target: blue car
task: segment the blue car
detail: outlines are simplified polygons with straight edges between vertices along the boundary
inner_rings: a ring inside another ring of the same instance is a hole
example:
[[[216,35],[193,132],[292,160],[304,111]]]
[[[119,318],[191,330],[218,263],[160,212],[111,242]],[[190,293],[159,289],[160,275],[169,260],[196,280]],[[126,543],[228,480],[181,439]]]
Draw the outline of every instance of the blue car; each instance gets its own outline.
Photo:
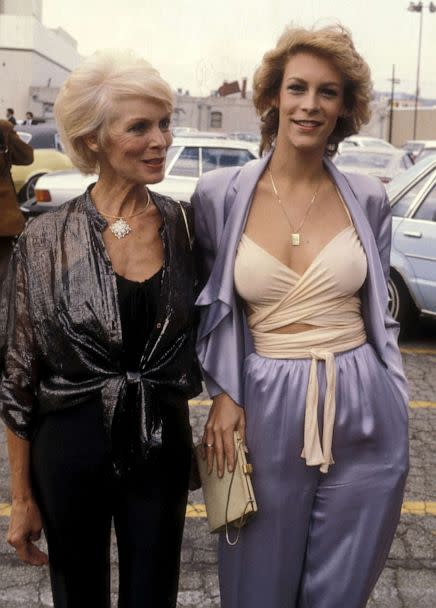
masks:
[[[403,335],[412,330],[419,316],[426,316],[436,318],[436,155],[424,158],[406,171],[395,177],[386,188],[392,206],[393,222],[390,281],[388,285],[390,302],[390,310],[394,318],[400,322]]]

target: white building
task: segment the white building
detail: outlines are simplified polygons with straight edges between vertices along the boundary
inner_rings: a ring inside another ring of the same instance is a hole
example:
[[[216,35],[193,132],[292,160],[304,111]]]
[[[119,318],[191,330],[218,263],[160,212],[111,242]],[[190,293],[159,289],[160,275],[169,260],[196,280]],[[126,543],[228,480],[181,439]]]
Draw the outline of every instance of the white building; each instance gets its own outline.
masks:
[[[77,43],[63,28],[49,29],[42,24],[42,0],[0,0],[0,116],[4,119],[8,107],[14,108],[16,119],[24,118],[26,110],[32,111],[36,117],[51,118],[53,103],[60,86],[69,74],[78,64],[81,58],[77,50]]]
[[[259,120],[257,116],[251,99],[243,98],[240,94],[230,95],[223,97],[213,95],[208,97],[195,97],[178,93],[175,98],[173,126],[181,126],[194,127],[201,131],[215,131],[229,133],[237,131],[254,132],[259,132]]]

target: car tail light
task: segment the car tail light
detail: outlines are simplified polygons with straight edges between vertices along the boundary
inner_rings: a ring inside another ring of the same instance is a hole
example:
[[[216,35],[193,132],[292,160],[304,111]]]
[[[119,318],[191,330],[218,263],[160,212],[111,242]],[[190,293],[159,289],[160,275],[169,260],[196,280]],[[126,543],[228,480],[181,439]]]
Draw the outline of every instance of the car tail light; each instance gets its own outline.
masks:
[[[51,202],[51,198],[50,193],[48,190],[42,189],[35,189],[35,197],[37,202]]]

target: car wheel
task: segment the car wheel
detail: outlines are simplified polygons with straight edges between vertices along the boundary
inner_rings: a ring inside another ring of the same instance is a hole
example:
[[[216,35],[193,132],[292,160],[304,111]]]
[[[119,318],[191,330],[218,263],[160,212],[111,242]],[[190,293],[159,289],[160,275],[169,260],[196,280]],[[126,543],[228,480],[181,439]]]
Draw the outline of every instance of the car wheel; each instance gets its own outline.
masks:
[[[35,197],[35,187],[36,183],[41,176],[46,173],[40,173],[42,174],[37,174],[31,177],[23,186],[18,194],[18,199],[20,203],[23,203],[31,198]]]
[[[390,276],[388,281],[389,311],[394,319],[400,323],[400,330],[401,336],[409,335],[413,330],[416,324],[419,314],[407,288],[401,277],[395,270],[391,269]]]

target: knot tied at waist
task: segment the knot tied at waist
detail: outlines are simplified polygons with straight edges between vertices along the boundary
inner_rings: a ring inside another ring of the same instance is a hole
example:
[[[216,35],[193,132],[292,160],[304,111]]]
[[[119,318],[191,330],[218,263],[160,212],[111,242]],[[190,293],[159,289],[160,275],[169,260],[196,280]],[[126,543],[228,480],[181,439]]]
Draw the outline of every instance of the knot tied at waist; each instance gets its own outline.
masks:
[[[335,354],[345,352],[363,345],[367,339],[362,320],[357,325],[340,330],[326,332],[324,328],[317,328],[295,334],[279,334],[275,333],[265,334],[252,330],[256,354],[269,358],[294,359],[311,359],[306,396],[304,428],[304,440],[301,457],[305,459],[308,466],[319,466],[321,473],[327,473],[330,465],[334,463],[332,448],[333,433],[336,410],[336,369]],[[326,387],[324,401],[323,424],[322,439],[318,424],[318,409],[319,395],[318,372],[318,361],[325,362]]]
[[[336,371],[334,355],[332,352],[325,352],[310,350],[311,363],[306,398],[304,430],[304,444],[301,457],[305,459],[308,466],[320,466],[320,472],[327,473],[330,465],[334,463],[332,452],[332,443],[336,406],[335,394],[336,390]],[[319,389],[317,371],[317,360],[325,360],[326,388],[324,404],[322,445],[321,444],[317,413],[318,409]]]

